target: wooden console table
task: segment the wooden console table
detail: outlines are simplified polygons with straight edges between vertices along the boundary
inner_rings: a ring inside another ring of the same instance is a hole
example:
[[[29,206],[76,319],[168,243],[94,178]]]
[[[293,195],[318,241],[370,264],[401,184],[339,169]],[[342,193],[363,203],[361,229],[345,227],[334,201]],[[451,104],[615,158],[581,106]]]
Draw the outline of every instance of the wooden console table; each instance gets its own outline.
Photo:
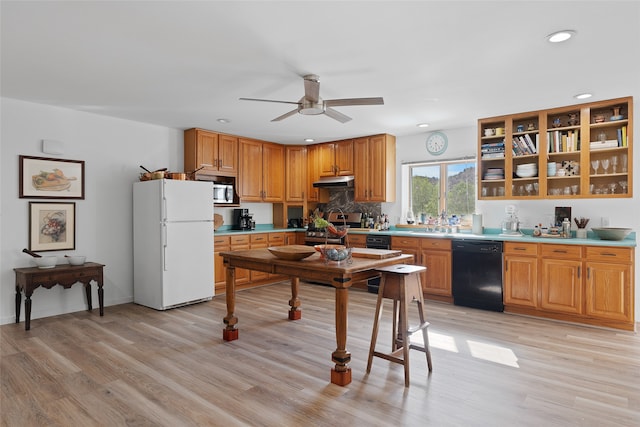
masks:
[[[335,366],[331,371],[331,382],[344,387],[351,382],[350,353],[346,348],[347,332],[348,289],[353,283],[380,276],[376,268],[397,264],[413,262],[413,256],[408,254],[395,255],[388,258],[379,259],[354,257],[351,264],[343,263],[339,265],[332,263],[327,264],[320,258],[320,254],[315,254],[305,259],[298,261],[283,260],[275,257],[266,249],[253,249],[220,253],[226,266],[226,295],[227,314],[223,320],[226,326],[223,332],[223,340],[230,341],[238,339],[238,319],[235,314],[235,268],[241,268],[265,272],[291,277],[291,285],[292,297],[290,301],[289,320],[297,320],[301,318],[300,301],[298,295],[300,279],[330,284],[335,288],[335,323],[337,348],[331,355]],[[380,254],[387,254],[394,251],[385,250],[367,249]]]
[[[100,316],[104,316],[103,271],[104,265],[98,263],[88,262],[81,266],[61,265],[48,269],[42,269],[37,267],[19,268],[14,269],[16,276],[16,295],[15,300],[16,324],[20,322],[21,292],[25,292],[25,330],[30,330],[31,304],[32,304],[31,297],[35,289],[41,286],[47,289],[51,289],[54,285],[59,285],[67,289],[77,282],[84,284],[87,300],[88,311],[92,310],[92,302],[90,281],[97,282],[99,303]]]

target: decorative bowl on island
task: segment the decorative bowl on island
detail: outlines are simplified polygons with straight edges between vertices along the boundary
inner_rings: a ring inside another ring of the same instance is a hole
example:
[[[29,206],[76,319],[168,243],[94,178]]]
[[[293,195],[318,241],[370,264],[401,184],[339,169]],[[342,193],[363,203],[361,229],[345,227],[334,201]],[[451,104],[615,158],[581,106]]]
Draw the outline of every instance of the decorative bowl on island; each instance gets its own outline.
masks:
[[[283,246],[269,247],[268,250],[274,255],[279,258],[287,260],[300,260],[308,257],[314,254],[317,251],[313,247],[304,245],[289,245],[287,246]]]
[[[604,227],[606,228],[592,228],[592,230],[600,239],[605,240],[623,240],[627,235],[631,233],[632,229],[627,228]]]

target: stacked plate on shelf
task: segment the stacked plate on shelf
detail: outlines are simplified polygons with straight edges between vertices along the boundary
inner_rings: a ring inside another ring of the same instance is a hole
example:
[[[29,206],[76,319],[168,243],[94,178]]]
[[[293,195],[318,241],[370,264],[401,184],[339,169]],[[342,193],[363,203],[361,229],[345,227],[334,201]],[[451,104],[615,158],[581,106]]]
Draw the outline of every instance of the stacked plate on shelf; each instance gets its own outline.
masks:
[[[516,170],[515,172],[518,177],[523,178],[527,178],[536,176],[538,171],[537,168],[537,164],[535,163],[526,163],[524,164],[520,164],[516,166]]]
[[[486,180],[500,180],[505,178],[504,173],[504,169],[502,168],[488,168],[485,172],[483,179]]]

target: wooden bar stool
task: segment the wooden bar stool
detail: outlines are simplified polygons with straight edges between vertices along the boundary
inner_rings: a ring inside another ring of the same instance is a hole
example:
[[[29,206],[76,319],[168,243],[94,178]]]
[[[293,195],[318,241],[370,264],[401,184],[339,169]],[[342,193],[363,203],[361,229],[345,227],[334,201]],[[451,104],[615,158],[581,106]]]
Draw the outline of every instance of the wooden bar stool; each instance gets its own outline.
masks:
[[[425,353],[429,372],[432,372],[432,364],[428,341],[427,328],[430,324],[425,321],[423,307],[423,294],[420,281],[420,273],[426,270],[426,267],[421,266],[400,264],[377,269],[382,275],[378,293],[373,329],[366,372],[370,373],[373,357],[376,356],[404,366],[405,386],[409,387],[409,349],[415,349]],[[392,353],[384,353],[375,351],[379,325],[382,316],[383,302],[384,297],[393,301]],[[414,299],[417,304],[420,324],[414,327],[408,327],[407,307]],[[410,343],[410,336],[417,331],[422,331],[424,346]]]

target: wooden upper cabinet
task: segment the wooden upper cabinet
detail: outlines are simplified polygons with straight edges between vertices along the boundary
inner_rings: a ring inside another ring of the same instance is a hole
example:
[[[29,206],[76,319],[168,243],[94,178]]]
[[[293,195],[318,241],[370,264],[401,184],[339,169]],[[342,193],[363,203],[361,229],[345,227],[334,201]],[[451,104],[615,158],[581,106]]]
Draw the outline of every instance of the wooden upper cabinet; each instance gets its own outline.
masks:
[[[263,143],[262,170],[262,200],[266,202],[284,202],[285,175],[285,153],[284,146],[276,144]]]
[[[319,172],[319,176],[342,176],[353,175],[354,154],[353,147],[353,139],[320,144],[318,146]]]
[[[354,193],[356,201],[365,202],[395,202],[396,172],[396,142],[394,136],[387,134],[355,139],[354,144]]]
[[[246,139],[239,139],[240,166],[239,193],[241,201],[246,202],[284,202],[284,179],[285,175],[284,152],[284,147],[281,145]]]
[[[196,169],[203,168],[197,173],[200,175],[211,175],[236,176],[238,171],[238,138],[228,135],[223,135],[201,129],[189,129],[184,132],[184,166],[185,172],[195,171]]]
[[[321,144],[316,145],[310,145],[306,147],[307,157],[307,201],[319,201],[319,193],[318,188],[313,187],[313,183],[319,179],[320,175],[319,148]]]
[[[239,139],[240,172],[238,193],[241,200],[245,202],[262,202],[262,142],[245,139]]]
[[[218,171],[222,174],[227,175],[237,175],[238,169],[238,138],[230,135],[219,134],[218,139],[218,149],[217,159]]]
[[[286,166],[285,177],[285,200],[288,202],[303,202],[305,199],[305,193],[307,189],[307,155],[306,147],[302,146],[285,146],[285,162]]]

